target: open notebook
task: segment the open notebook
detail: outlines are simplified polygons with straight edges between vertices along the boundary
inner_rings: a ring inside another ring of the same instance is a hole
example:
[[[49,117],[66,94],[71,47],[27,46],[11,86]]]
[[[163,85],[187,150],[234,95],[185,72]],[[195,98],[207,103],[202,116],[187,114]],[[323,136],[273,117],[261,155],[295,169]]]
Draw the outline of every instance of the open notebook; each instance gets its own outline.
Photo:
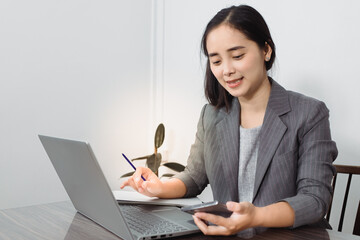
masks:
[[[114,190],[113,192],[115,199],[119,202],[117,203],[126,204],[148,204],[157,205],[174,206],[183,207],[181,206],[193,205],[203,203],[200,199],[196,197],[192,198],[188,198],[166,199],[160,199],[156,197],[149,197],[139,193],[135,191],[119,190]]]

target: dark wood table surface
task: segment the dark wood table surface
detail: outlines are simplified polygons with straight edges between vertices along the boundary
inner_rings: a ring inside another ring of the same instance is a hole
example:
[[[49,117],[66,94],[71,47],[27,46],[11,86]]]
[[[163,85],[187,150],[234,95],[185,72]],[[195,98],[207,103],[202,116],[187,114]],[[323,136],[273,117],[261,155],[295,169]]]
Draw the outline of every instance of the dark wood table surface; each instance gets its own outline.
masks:
[[[96,239],[115,240],[121,239],[113,234],[77,212],[69,201],[65,201],[19,208],[0,210],[0,240],[36,239],[53,240],[59,239],[74,240],[91,240]],[[282,229],[271,229],[250,239],[252,240],[273,239],[309,240],[316,239],[356,239],[360,240],[359,236],[339,232],[332,230],[327,230],[316,228],[302,227],[294,230]],[[214,236],[205,236],[200,233],[181,237],[172,238],[173,240],[188,239],[198,240],[208,239],[212,240],[219,239],[229,240],[234,239],[240,240],[241,238],[234,236],[226,237]]]

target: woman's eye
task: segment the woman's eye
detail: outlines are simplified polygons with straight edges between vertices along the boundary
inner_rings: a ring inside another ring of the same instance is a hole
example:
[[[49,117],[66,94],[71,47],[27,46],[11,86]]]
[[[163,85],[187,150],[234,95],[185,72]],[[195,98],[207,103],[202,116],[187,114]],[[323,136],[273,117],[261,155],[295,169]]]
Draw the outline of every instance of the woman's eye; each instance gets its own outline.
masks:
[[[213,65],[217,65],[220,64],[220,61],[213,61],[212,63]]]
[[[232,58],[236,59],[240,59],[245,55],[243,54],[239,54],[241,55],[237,55]]]

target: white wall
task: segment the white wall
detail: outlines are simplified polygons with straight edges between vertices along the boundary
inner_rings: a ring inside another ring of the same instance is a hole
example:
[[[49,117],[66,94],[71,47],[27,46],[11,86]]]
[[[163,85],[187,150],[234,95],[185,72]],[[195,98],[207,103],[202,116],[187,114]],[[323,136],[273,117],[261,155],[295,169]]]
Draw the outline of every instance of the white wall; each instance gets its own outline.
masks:
[[[181,162],[185,164],[190,147],[194,140],[197,123],[201,108],[205,102],[203,91],[203,64],[200,58],[200,40],[206,24],[217,11],[233,4],[247,3],[259,10],[268,23],[277,47],[278,60],[272,76],[285,87],[325,101],[331,112],[331,124],[333,137],[339,147],[339,156],[335,163],[359,164],[360,130],[356,127],[360,119],[360,113],[358,109],[360,80],[357,73],[360,36],[358,30],[360,4],[355,0],[349,0],[344,3],[323,0],[315,1],[258,0],[254,1],[176,0],[94,1],[1,0],[0,5],[0,107],[1,114],[0,135],[0,209],[62,200],[68,198],[37,137],[38,133],[89,141],[92,145],[108,180],[113,190],[119,186],[118,176],[131,170],[119,156],[125,151],[132,158],[152,151],[154,129],[159,122],[164,122],[166,129],[165,145],[160,148],[165,160]],[[360,197],[360,179],[354,176],[344,230],[349,232],[355,217],[354,209]],[[339,209],[339,199],[335,197],[335,209]],[[339,213],[335,211],[332,216],[337,219]],[[338,192],[345,188],[337,185]],[[344,184],[344,179],[339,179],[339,184]]]
[[[271,75],[286,88],[323,100],[330,110],[332,135],[338,146],[339,156],[335,163],[360,165],[360,131],[357,126],[360,121],[360,113],[358,105],[360,101],[360,78],[358,72],[360,50],[357,46],[360,41],[360,33],[357,29],[360,21],[360,2],[353,0],[344,2],[323,0],[319,1],[295,1],[277,0],[271,1],[263,0],[249,1],[181,0],[165,0],[163,5],[164,11],[164,20],[159,24],[163,27],[164,49],[163,85],[164,103],[162,115],[168,131],[166,146],[164,147],[168,152],[168,158],[175,161],[186,162],[189,149],[195,138],[196,126],[202,106],[205,102],[203,91],[204,60],[200,62],[200,39],[207,23],[220,9],[231,5],[244,3],[253,6],[263,15],[269,26],[277,48],[278,59]],[[352,232],[353,222],[355,218],[355,209],[360,198],[360,177],[353,177],[353,183],[349,199],[344,226],[345,231]],[[338,196],[345,187],[344,177],[339,176],[339,184],[335,195],[331,224],[336,228],[340,209]]]
[[[0,5],[0,110],[1,114],[0,135],[0,209],[69,199],[36,135],[42,134],[89,141],[112,188],[119,188],[118,177],[131,169],[120,156],[123,151],[131,157],[147,154],[153,150],[151,141],[153,132],[148,130],[152,127],[150,112],[151,98],[150,64],[151,16],[151,2],[147,0],[125,1],[110,0],[102,1],[76,0],[68,1],[28,0],[1,0]]]

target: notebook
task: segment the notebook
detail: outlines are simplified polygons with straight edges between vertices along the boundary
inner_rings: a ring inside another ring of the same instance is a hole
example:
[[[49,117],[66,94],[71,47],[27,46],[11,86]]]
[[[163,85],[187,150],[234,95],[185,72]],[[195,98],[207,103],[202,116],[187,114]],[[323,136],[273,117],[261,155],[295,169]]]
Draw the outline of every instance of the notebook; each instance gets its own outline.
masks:
[[[189,198],[163,199],[160,199],[156,197],[149,197],[142,194],[134,190],[129,187],[127,187],[123,190],[114,190],[112,191],[115,198],[118,202],[120,204],[150,204],[154,205],[175,206],[180,207],[192,205],[200,204],[204,203],[197,197]]]
[[[78,212],[92,220],[121,238],[127,240],[137,240],[158,239],[185,235],[195,233],[200,231],[194,223],[191,215],[181,211],[178,207],[170,206],[118,204],[111,190],[101,169],[89,144],[85,142],[63,139],[47,136],[39,135],[40,140],[56,171],[75,208]]]

